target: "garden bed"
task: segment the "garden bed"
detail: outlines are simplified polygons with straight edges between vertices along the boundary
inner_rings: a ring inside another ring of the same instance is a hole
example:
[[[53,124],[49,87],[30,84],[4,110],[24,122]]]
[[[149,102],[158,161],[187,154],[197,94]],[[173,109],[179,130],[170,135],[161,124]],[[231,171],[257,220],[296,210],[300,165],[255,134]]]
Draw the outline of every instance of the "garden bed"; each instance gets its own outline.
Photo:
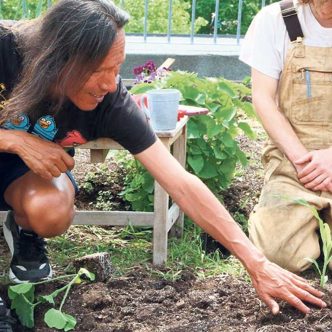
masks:
[[[115,273],[105,282],[86,283],[74,286],[63,309],[67,313],[74,316],[77,320],[75,331],[88,332],[200,332],[208,331],[246,332],[323,331],[332,331],[331,282],[327,283],[324,300],[328,303],[328,307],[320,310],[313,306],[310,314],[304,315],[287,304],[281,302],[281,312],[274,317],[258,298],[246,275],[242,272],[242,277],[235,277],[227,274],[223,274],[202,280],[188,269],[181,272],[176,281],[169,281],[151,274],[152,266],[148,264],[140,267],[134,267],[122,277]],[[239,219],[246,219],[253,206],[257,201],[262,183],[262,170],[259,160],[263,139],[259,137],[256,141],[249,141],[244,137],[239,138],[242,147],[250,157],[250,167],[239,174],[229,190],[223,194],[226,207]],[[76,176],[80,183],[88,170],[93,170],[95,166],[88,163],[89,156],[85,151],[77,155]],[[56,331],[46,327],[43,318],[45,307],[37,307],[34,331],[43,332]],[[63,284],[59,283],[39,286],[38,292],[48,294]],[[316,286],[319,278],[312,270],[304,275]],[[93,208],[88,198],[83,202],[77,202],[80,208]],[[33,331],[17,325],[14,332]],[[1,238],[0,247],[2,252],[9,253]],[[0,292],[6,298],[6,286],[1,286]],[[113,186],[116,195],[120,190],[119,186]],[[160,275],[167,274],[168,270],[160,270]],[[2,265],[8,265],[8,254]],[[55,272],[62,268],[56,265]],[[118,203],[121,207],[123,203],[120,199]]]
[[[172,282],[154,278],[142,269],[138,269],[124,277],[112,278],[104,283],[85,284],[75,287],[64,309],[68,313],[76,317],[78,322],[75,330],[82,332],[151,332],[183,332],[224,331],[241,332],[245,331],[274,332],[296,331],[303,332],[332,331],[331,285],[325,290],[326,294],[325,299],[329,304],[327,308],[319,310],[315,308],[306,316],[286,304],[281,303],[281,312],[274,317],[257,297],[254,290],[247,281],[227,275],[222,275],[204,280],[196,280],[190,272],[183,272],[179,281]],[[42,320],[42,309],[37,311],[35,331],[42,332],[56,331],[45,327]],[[30,330],[18,327],[14,331],[21,332]]]

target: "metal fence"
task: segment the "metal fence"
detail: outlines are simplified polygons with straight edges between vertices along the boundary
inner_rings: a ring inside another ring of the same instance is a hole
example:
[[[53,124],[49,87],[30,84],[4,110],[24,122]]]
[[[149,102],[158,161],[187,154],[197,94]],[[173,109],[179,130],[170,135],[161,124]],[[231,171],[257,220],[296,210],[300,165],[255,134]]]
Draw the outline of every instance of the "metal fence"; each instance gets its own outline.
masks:
[[[214,12],[208,13],[213,19],[211,28],[212,30],[209,34],[199,35],[210,39],[213,44],[217,43],[217,40],[223,37],[219,27],[226,19],[232,21],[236,26],[236,32],[227,38],[234,39],[238,45],[241,37],[241,30],[243,34],[243,20],[244,12],[244,7],[254,3],[258,10],[266,5],[276,1],[277,0],[227,0],[233,7],[237,4],[236,17],[224,17],[223,7],[227,1],[223,0],[215,0],[214,8]],[[10,19],[31,18],[40,15],[46,9],[52,5],[55,0],[0,0],[0,18],[5,19]],[[187,0],[187,3],[190,3],[189,11],[191,11],[190,18],[190,30],[186,37],[188,37],[190,43],[195,44],[195,39],[198,35],[195,32],[195,23],[197,16],[197,8],[198,3],[202,4],[207,3],[211,4],[214,0]],[[144,5],[144,15],[142,29],[143,30],[135,34],[142,36],[145,43],[148,43],[149,37],[159,35],[155,33],[149,33],[148,29],[149,17],[149,9],[151,5],[155,0],[141,0],[140,3]],[[175,35],[172,28],[173,6],[175,0],[164,0],[166,5],[168,1],[167,31],[164,32],[168,43],[172,43],[172,39]],[[128,10],[127,5],[128,0],[114,0],[118,5]]]

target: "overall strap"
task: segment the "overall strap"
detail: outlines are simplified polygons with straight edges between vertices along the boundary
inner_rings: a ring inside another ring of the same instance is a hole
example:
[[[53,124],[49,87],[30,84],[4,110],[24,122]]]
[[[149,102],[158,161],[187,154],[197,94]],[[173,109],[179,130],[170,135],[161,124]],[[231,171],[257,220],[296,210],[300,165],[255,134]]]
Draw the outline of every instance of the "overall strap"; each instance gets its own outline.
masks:
[[[298,37],[299,37],[303,38],[303,34],[302,30],[297,14],[296,8],[294,7],[293,0],[281,0],[280,3],[281,13],[285,23],[287,31],[289,35],[291,42],[296,41]]]

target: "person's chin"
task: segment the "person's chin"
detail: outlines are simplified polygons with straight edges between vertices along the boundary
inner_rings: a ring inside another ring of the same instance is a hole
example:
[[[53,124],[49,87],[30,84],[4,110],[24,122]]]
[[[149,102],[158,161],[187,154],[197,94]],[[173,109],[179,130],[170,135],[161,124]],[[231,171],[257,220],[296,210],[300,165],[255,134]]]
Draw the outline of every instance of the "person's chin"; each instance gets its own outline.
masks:
[[[85,111],[87,112],[92,111],[97,107],[98,103],[90,103],[92,104],[77,105],[76,103],[76,105],[81,111]]]

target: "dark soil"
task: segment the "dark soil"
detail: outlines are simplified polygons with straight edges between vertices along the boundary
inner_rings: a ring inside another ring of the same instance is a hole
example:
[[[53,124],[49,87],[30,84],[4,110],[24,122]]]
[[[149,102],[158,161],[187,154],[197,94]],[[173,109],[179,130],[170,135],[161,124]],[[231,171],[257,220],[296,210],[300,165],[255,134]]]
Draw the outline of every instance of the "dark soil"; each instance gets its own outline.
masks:
[[[63,309],[67,313],[73,315],[77,320],[75,331],[84,332],[196,332],[212,331],[249,332],[319,331],[332,332],[332,311],[331,302],[332,286],[330,281],[324,290],[328,307],[324,309],[319,309],[312,307],[311,313],[305,316],[286,303],[281,303],[281,311],[277,316],[273,316],[255,294],[255,290],[247,280],[226,275],[200,280],[196,279],[191,271],[184,271],[178,281],[172,282],[151,276],[142,267],[120,278],[114,275],[105,282],[86,283],[74,286]],[[240,144],[248,152],[251,166],[233,183],[232,187],[223,193],[225,206],[234,214],[239,213],[247,218],[254,205],[257,201],[262,183],[261,169],[259,158],[262,141],[249,142],[246,138],[240,138]],[[95,166],[87,164],[88,156],[84,153],[78,157],[78,165],[75,170],[77,179],[83,179],[87,171]],[[55,331],[46,327],[43,321],[44,307],[39,306],[36,312],[36,326],[34,330],[38,332]],[[80,208],[88,208],[93,206],[92,197],[82,197],[77,203]],[[38,292],[46,294],[62,285],[39,286]],[[315,273],[309,272],[304,276],[313,283],[317,284],[318,277]],[[32,331],[16,325],[14,332]],[[6,296],[6,290],[3,285],[0,290],[1,296]]]
[[[132,331],[143,332],[184,332],[223,331],[242,332],[247,331],[272,332],[297,331],[301,332],[310,331],[332,331],[331,285],[325,290],[326,294],[325,300],[329,303],[328,308],[320,309],[312,308],[311,313],[305,316],[287,304],[281,303],[281,312],[274,317],[257,297],[253,288],[246,281],[226,275],[222,275],[204,280],[195,280],[191,273],[183,273],[182,278],[175,282],[164,281],[147,275],[143,270],[137,270],[125,277],[111,279],[104,283],[83,284],[74,288],[67,303],[64,307],[64,311],[75,316],[77,320],[76,331],[85,332],[128,332]],[[37,325],[34,331],[42,332],[55,331],[46,327],[42,321],[43,308],[39,308],[36,314]],[[18,326],[15,332],[32,331]]]

